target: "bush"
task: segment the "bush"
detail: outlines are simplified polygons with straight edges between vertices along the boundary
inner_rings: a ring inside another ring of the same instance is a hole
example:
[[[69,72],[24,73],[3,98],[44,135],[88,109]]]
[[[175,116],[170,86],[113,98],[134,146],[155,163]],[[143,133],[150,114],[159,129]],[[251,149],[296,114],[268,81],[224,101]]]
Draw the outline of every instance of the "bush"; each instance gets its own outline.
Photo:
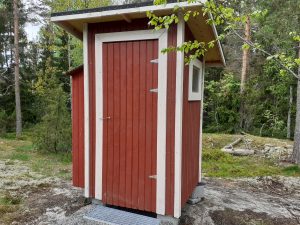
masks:
[[[44,113],[40,123],[35,127],[33,141],[38,150],[44,151],[55,152],[69,152],[71,149],[71,115],[67,107],[68,94],[64,92],[62,86],[55,77],[49,77],[47,81],[41,82],[45,84],[39,87],[41,98],[40,96],[40,101],[43,101],[45,106]]]
[[[0,135],[2,135],[6,133],[7,129],[7,119],[8,117],[5,111],[5,110],[0,109]]]

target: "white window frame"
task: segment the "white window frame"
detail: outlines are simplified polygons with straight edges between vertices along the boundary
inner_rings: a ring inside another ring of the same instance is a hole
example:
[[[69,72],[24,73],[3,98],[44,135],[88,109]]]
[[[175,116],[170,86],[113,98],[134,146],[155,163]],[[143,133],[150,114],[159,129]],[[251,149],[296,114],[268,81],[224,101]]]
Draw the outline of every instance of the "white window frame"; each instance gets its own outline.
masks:
[[[202,88],[203,74],[203,66],[201,61],[197,59],[194,59],[194,60],[190,62],[189,67],[189,86],[188,95],[189,93],[188,100],[191,101],[201,101],[202,99],[202,92],[203,86]],[[198,92],[194,92],[192,91],[193,79],[193,70],[194,66],[199,69],[199,78],[198,82],[199,82],[198,86],[199,88]]]
[[[129,31],[122,32],[102,33],[95,35],[95,59],[97,63],[95,67],[96,84],[96,146],[95,169],[96,167],[95,176],[95,198],[101,200],[102,200],[102,177],[103,155],[103,121],[101,118],[108,115],[103,115],[103,91],[102,78],[103,74],[102,55],[103,43],[108,42],[133,41],[136,40],[149,40],[158,39],[158,87],[157,118],[157,170],[156,203],[156,214],[165,215],[166,177],[166,115],[167,111],[166,107],[167,99],[167,54],[162,53],[163,49],[167,48],[168,38],[168,33],[167,29],[162,29],[158,31],[149,30]]]

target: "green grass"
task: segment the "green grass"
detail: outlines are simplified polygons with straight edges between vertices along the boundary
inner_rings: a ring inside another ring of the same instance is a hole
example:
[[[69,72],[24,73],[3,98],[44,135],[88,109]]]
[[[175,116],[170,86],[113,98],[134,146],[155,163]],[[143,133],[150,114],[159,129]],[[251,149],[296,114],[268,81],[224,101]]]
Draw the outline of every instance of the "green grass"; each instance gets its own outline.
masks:
[[[30,160],[30,155],[24,153],[20,153],[16,152],[12,154],[10,158],[12,160],[28,161]]]
[[[240,135],[214,134],[204,134],[203,139],[203,171],[205,176],[212,177],[234,178],[243,177],[270,176],[282,175],[285,176],[300,176],[300,170],[299,166],[295,165],[287,167],[283,167],[279,166],[273,161],[269,159],[264,158],[260,156],[233,156],[227,153],[222,152],[220,149],[225,146],[237,139]],[[263,145],[267,143],[272,143],[279,146],[287,144],[292,144],[292,142],[288,140],[284,140],[268,138],[264,138],[253,136],[246,137],[252,139],[253,141],[252,145],[257,148],[262,148]]]
[[[300,176],[300,167],[296,165],[291,166],[287,167],[282,170],[285,175],[290,176]]]
[[[16,140],[14,135],[8,134],[8,138],[0,138],[0,159],[6,161],[5,164],[8,165],[13,165],[19,161],[20,161],[29,167],[34,171],[39,173],[45,176],[54,176],[69,180],[71,179],[71,171],[72,157],[71,153],[50,153],[37,151],[36,149],[30,140],[30,135],[23,140]]]
[[[4,196],[0,196],[0,205],[5,206],[13,205],[17,205],[21,203],[21,198],[11,196],[7,191]]]
[[[230,177],[234,178],[241,177],[247,177],[266,176],[279,175],[282,173],[282,169],[274,164],[272,161],[255,156],[249,156],[245,157],[233,156],[229,154],[223,152],[217,149],[211,150],[203,150],[203,171],[205,174],[205,176],[212,177]]]

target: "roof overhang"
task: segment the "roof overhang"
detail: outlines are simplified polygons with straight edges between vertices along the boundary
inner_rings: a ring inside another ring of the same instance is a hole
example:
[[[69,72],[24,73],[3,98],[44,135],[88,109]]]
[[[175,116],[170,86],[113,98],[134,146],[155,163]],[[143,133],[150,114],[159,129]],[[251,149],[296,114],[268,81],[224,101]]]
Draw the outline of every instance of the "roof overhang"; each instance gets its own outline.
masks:
[[[170,3],[163,5],[153,5],[153,1],[135,4],[110,6],[98,8],[82,10],[53,13],[50,20],[76,37],[82,40],[83,36],[83,28],[85,23],[94,23],[116,21],[124,20],[130,22],[135,19],[146,18],[146,14],[149,10],[153,12],[158,16],[164,16],[173,13],[174,6],[178,6],[185,10],[199,11],[201,13],[196,17],[191,17],[187,23],[195,38],[199,41],[208,42],[217,38],[218,34],[215,26],[206,24],[208,17],[203,15],[201,7],[206,0],[201,0],[201,2],[193,3],[182,2]],[[206,65],[215,67],[218,66],[225,66],[226,63],[221,44],[218,40],[217,45],[213,48],[209,49],[205,55]]]

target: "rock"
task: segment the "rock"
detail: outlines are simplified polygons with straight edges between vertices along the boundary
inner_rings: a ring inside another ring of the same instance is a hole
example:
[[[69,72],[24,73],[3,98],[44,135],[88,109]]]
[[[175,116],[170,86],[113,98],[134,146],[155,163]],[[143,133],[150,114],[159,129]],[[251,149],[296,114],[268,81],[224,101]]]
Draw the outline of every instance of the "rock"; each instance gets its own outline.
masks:
[[[223,148],[222,151],[236,156],[245,156],[254,155],[254,150],[242,149],[237,149],[231,148],[233,149]]]

